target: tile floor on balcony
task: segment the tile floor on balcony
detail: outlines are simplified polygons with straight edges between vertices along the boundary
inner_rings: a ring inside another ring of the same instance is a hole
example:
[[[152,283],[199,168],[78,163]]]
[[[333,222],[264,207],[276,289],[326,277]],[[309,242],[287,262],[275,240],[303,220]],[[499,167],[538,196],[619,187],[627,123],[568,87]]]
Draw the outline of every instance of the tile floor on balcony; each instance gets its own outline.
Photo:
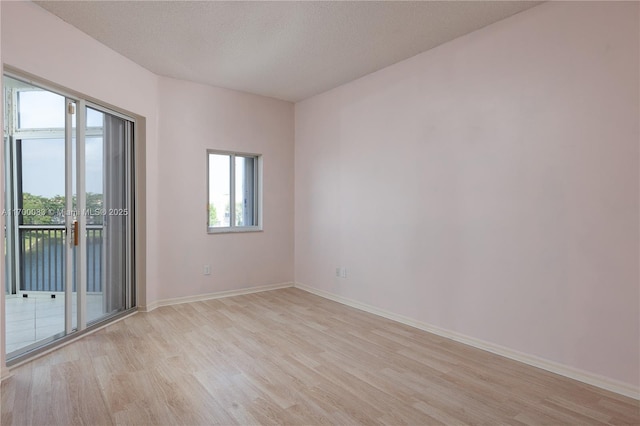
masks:
[[[52,293],[42,292],[28,292],[28,297],[24,298],[21,294],[15,295],[5,295],[6,352],[10,354],[19,349],[50,337],[64,331],[64,293],[53,293],[57,297],[51,298]],[[103,315],[103,300],[102,293],[87,294],[87,319],[90,320],[98,318]],[[72,320],[75,328],[77,311],[76,295],[74,292],[72,306]]]

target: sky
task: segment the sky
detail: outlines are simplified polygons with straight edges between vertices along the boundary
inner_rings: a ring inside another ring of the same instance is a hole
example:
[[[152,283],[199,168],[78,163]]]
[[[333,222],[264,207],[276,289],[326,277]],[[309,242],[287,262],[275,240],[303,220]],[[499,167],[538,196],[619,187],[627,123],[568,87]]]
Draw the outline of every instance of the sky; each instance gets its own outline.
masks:
[[[50,198],[57,195],[65,195],[65,162],[64,139],[28,139],[22,141],[22,164],[23,192]],[[86,138],[86,192],[103,193],[102,162],[102,138]],[[75,154],[72,160],[75,165]]]
[[[64,138],[51,138],[47,139],[22,139],[23,191],[36,195],[47,197],[52,197],[58,195],[64,195],[65,165]],[[51,128],[64,129],[65,113],[64,97],[47,91],[26,91],[20,93],[19,128],[24,129],[36,129]],[[86,170],[86,192],[103,193],[103,146],[101,137],[87,137],[85,146]],[[87,108],[87,123],[89,127],[102,126],[103,120],[103,113]],[[72,160],[75,165],[75,154]]]

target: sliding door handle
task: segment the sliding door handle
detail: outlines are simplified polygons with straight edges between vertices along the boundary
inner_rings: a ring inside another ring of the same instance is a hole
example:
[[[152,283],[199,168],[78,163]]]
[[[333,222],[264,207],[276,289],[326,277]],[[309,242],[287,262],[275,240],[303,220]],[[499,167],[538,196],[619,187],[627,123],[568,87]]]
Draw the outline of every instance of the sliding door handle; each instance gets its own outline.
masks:
[[[74,246],[78,246],[78,227],[79,225],[77,220],[76,219],[73,223],[73,238]]]

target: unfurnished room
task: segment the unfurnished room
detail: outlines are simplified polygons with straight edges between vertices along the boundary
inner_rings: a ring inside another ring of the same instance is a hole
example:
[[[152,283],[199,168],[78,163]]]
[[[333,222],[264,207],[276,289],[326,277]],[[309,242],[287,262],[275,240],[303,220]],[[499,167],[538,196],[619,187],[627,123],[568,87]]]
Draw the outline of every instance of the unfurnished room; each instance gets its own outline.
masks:
[[[4,248],[0,266],[0,424],[11,425],[640,425],[640,1],[55,1],[1,0],[0,5],[1,120],[0,179]]]

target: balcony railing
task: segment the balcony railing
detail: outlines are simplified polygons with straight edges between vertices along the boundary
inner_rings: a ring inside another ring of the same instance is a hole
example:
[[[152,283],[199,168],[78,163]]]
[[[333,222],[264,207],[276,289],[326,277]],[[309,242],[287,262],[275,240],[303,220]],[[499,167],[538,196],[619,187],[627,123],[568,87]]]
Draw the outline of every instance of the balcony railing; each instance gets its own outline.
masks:
[[[19,257],[19,267],[20,273],[19,290],[25,292],[39,291],[44,292],[63,292],[64,288],[66,270],[65,253],[65,227],[61,225],[19,225],[20,252]],[[99,225],[87,225],[87,292],[102,292],[102,285],[103,227]],[[73,291],[76,291],[75,269],[74,271]]]

